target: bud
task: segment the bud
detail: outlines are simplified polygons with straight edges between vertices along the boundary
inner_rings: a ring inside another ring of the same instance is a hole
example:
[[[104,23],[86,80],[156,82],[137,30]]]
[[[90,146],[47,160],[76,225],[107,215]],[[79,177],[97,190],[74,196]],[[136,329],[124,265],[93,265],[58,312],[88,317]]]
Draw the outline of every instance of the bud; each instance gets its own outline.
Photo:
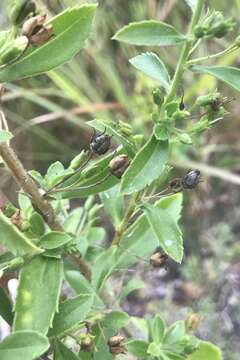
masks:
[[[167,266],[167,262],[169,258],[168,255],[164,254],[160,252],[155,252],[150,258],[150,264],[155,268],[165,268],[165,270]]]
[[[201,25],[197,25],[196,27],[195,25],[194,31],[194,35],[196,39],[198,39],[203,38],[206,34],[207,28]]]
[[[94,136],[91,140],[90,144],[90,148],[92,152],[98,155],[103,155],[110,149],[111,143],[111,136],[103,133],[102,134]]]
[[[199,314],[195,313],[194,313],[190,315],[189,315],[187,319],[185,321],[185,325],[187,330],[189,331],[193,331],[193,332],[197,330],[199,326],[200,322],[200,318]]]
[[[125,351],[124,347],[122,343],[124,341],[124,337],[120,335],[116,335],[116,336],[111,337],[108,341],[109,350],[111,354],[116,355],[122,354],[126,352]]]
[[[34,14],[36,10],[36,6],[34,2],[33,1],[25,0],[16,0],[12,2],[10,2],[10,5],[8,10],[9,16],[10,21],[15,25],[20,25],[29,15]]]
[[[192,140],[190,135],[186,133],[178,133],[177,136],[181,143],[188,145],[191,145],[192,144]]]
[[[213,93],[212,93],[205,95],[199,96],[196,101],[195,104],[198,106],[204,107],[210,105],[214,102],[218,100],[222,100],[221,94],[217,92]]]
[[[193,134],[197,134],[202,132],[209,128],[209,122],[208,118],[205,117],[203,118],[199,121],[194,124],[189,128],[189,132],[191,132]]]
[[[164,96],[161,89],[160,88],[156,88],[152,91],[153,99],[154,103],[159,106],[161,106],[164,100]]]
[[[119,123],[119,129],[123,135],[130,136],[132,133],[132,126],[129,124],[120,120]]]
[[[209,30],[207,31],[207,35],[210,36],[218,38],[221,38],[227,35],[228,32],[232,31],[235,25],[235,22],[230,18],[225,20],[225,19],[222,13],[220,12],[214,12],[209,26]]]
[[[127,168],[129,166],[130,162],[127,155],[119,155],[115,157],[109,162],[109,168],[111,173],[115,176],[119,178],[121,178],[121,177]]]
[[[94,336],[92,336],[89,334],[83,334],[82,332],[80,339],[80,347],[81,351],[87,352],[91,352],[92,351],[94,347],[94,343],[93,342]]]
[[[186,117],[190,116],[190,113],[188,111],[184,110],[182,110],[178,109],[177,111],[172,114],[172,118],[176,121],[180,121],[185,119]]]
[[[83,150],[82,152],[72,159],[72,160],[70,164],[69,168],[73,170],[77,170],[80,166],[81,165],[83,160],[85,157],[85,151]]]
[[[10,40],[4,47],[0,52],[0,65],[4,65],[14,61],[15,60],[24,52],[28,45],[28,41],[27,37],[23,36],[22,36],[20,37],[19,37],[14,40]]]

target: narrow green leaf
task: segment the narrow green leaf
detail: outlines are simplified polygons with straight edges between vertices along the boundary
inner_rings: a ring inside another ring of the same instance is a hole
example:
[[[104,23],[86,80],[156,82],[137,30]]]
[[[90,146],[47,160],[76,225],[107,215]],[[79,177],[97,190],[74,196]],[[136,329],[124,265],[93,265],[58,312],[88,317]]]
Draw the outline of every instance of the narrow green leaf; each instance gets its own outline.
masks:
[[[163,22],[152,20],[145,21],[135,22],[129,24],[118,31],[112,39],[120,41],[127,43],[135,45],[144,46],[160,46],[175,45],[182,42],[186,40],[185,36],[181,34],[172,26]]]
[[[58,248],[68,243],[72,240],[72,237],[69,235],[65,233],[57,231],[52,231],[44,235],[40,238],[39,246],[40,246],[45,249],[49,250]]]
[[[228,85],[235,89],[235,90],[240,91],[240,69],[232,67],[216,66],[210,66],[206,67],[202,66],[194,66],[190,68],[190,69],[195,72],[207,74],[211,75],[220,80],[224,82]]]
[[[124,174],[122,178],[121,185],[121,190],[122,194],[129,194],[141,190],[150,184],[160,176],[168,159],[169,152],[168,149],[168,141],[158,141],[153,135],[151,138],[137,154]]]
[[[145,287],[145,282],[140,279],[133,278],[135,279],[132,279],[125,285],[121,291],[119,298],[119,301],[123,301],[131,292],[141,289]]]
[[[94,306],[102,308],[106,308],[103,302],[93,288],[87,279],[77,270],[73,270],[69,269],[69,271],[66,266],[65,273],[65,278],[68,283],[73,290],[74,290],[76,294],[89,295],[91,294],[94,298]]]
[[[159,315],[157,315],[152,322],[151,327],[151,332],[152,338],[155,343],[161,343],[164,336],[165,330],[165,324],[163,320],[161,319]]]
[[[149,345],[146,341],[140,340],[131,340],[124,344],[124,345],[126,348],[126,350],[137,358],[140,359],[144,358],[144,359],[148,357],[147,350]]]
[[[192,354],[187,357],[187,360],[201,360],[205,359],[212,360],[223,360],[223,358],[220,349],[213,344],[209,342],[203,342],[205,341],[201,342],[198,349]]]
[[[97,131],[102,132],[106,131],[108,134],[113,135],[115,139],[117,139],[126,151],[130,157],[134,157],[136,151],[134,145],[127,138],[127,137],[122,134],[118,125],[116,122],[109,121],[97,119],[91,121],[89,121],[88,124],[89,125],[97,130]]]
[[[45,335],[52,324],[52,321],[55,313],[58,309],[58,304],[62,279],[63,269],[62,260],[37,256],[31,260],[28,264],[24,266],[20,274],[16,300],[15,304],[14,325],[14,331],[23,330],[37,330]]]
[[[101,321],[101,325],[104,327],[113,329],[116,331],[128,325],[130,321],[130,318],[128,314],[124,312],[120,311],[113,311],[110,313],[105,315],[104,319]]]
[[[96,4],[90,4],[86,5],[78,6],[74,8],[66,10],[49,21],[49,22],[53,27],[53,36],[47,43],[37,48],[32,48],[22,57],[14,63],[0,70],[0,82],[5,82],[18,80],[27,77],[43,73],[69,61],[84,45],[84,43],[90,32],[93,16],[96,9]]]
[[[174,219],[167,211],[160,208],[154,207],[153,205],[145,203],[142,207],[146,215],[150,225],[152,228],[153,232],[158,240],[159,244],[166,254],[167,254],[178,263],[181,263],[183,255],[183,243],[181,230],[179,228]]]
[[[56,341],[54,343],[54,351],[53,360],[79,360],[79,357],[68,348],[60,341],[57,338]]]
[[[181,341],[180,340],[184,337],[186,331],[185,329],[185,325],[184,321],[181,320],[176,322],[173,325],[169,327],[164,337],[163,342],[165,344],[169,345],[174,344]]]
[[[11,326],[13,321],[12,304],[12,303],[8,295],[1,285],[0,287],[0,316]]]
[[[42,354],[47,351],[49,347],[49,343],[47,338],[41,334],[35,331],[17,331],[4,339],[0,344],[0,360],[33,360],[37,358]]]
[[[104,208],[107,214],[110,218],[114,226],[117,226],[121,221],[123,214],[123,207],[124,205],[123,196],[119,195],[119,184],[117,184],[117,185],[105,191],[100,194],[100,197],[104,205]]]
[[[157,81],[167,90],[169,89],[170,83],[170,78],[167,70],[163,62],[162,61],[156,54],[152,53],[144,53],[130,59],[129,62],[136,68],[141,71],[148,76]]]
[[[115,259],[116,261],[117,246],[112,246],[98,256],[94,264],[93,272],[92,277],[92,285],[95,290],[99,292],[102,287],[103,287],[105,282],[115,268],[116,264]]]
[[[0,143],[3,143],[8,141],[13,138],[13,135],[8,131],[4,130],[0,130]]]
[[[90,311],[93,304],[93,298],[92,294],[88,295],[83,295],[81,294],[77,296],[69,299],[59,304],[59,312],[55,314],[53,322],[53,326],[51,330],[50,328],[49,335],[51,337],[55,337],[63,334],[71,330],[85,320],[87,316]]]
[[[139,257],[146,257],[152,254],[153,252],[159,244],[159,243],[152,230],[145,214],[144,214],[139,217],[137,221],[130,226],[128,230],[125,234],[121,241],[121,246],[118,251],[117,258],[116,267],[128,267],[133,264],[139,261]],[[182,193],[178,193],[161,199],[155,203],[155,206],[163,210],[169,214],[175,221],[176,225],[179,219],[182,207]]]
[[[0,236],[0,244],[4,246],[11,252],[16,255],[23,255],[27,254],[32,255],[39,254],[43,252],[43,250],[38,247],[26,237],[25,236],[22,232],[20,232],[18,228],[12,224],[10,220],[0,211],[0,233],[5,235]]]

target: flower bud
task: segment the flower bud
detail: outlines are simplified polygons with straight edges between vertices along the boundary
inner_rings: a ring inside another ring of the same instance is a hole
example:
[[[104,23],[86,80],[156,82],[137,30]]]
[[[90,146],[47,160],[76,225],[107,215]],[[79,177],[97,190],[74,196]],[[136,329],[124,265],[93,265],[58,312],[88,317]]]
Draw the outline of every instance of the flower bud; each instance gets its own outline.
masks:
[[[178,139],[179,139],[181,143],[188,145],[191,145],[192,144],[192,140],[190,135],[186,133],[179,133],[178,135],[177,133]]]
[[[127,155],[119,155],[115,157],[109,162],[109,168],[111,173],[115,176],[119,178],[121,178],[121,177],[127,168],[129,166],[130,162]]]
[[[4,47],[4,49],[1,49],[0,56],[0,65],[4,65],[14,61],[15,60],[22,54],[28,45],[28,39],[24,36],[20,36],[22,37],[19,37],[14,40],[10,40]]]
[[[227,33],[233,30],[235,23],[231,18],[225,20],[225,19],[222,13],[218,12],[215,12],[211,22],[209,26],[209,30],[207,31],[207,35],[210,36],[218,38],[221,38],[227,35]]]
[[[72,159],[72,160],[69,167],[70,169],[75,170],[79,168],[82,163],[83,159],[85,158],[85,154],[84,149],[82,152]]]
[[[152,91],[153,99],[154,103],[159,106],[161,106],[164,100],[164,96],[160,88],[156,88]]]
[[[80,347],[81,351],[87,352],[91,352],[92,351],[94,347],[94,343],[93,342],[94,336],[93,336],[89,334],[81,334],[80,343]]]
[[[29,15],[34,14],[36,10],[36,6],[34,2],[33,1],[25,0],[14,0],[14,2],[11,2],[10,6],[8,10],[9,16],[10,21],[15,25],[20,25]]]
[[[191,132],[193,134],[198,134],[208,129],[209,127],[209,122],[208,118],[205,117],[203,118],[199,121],[194,124],[189,128],[189,132]]]
[[[199,96],[197,99],[195,104],[198,106],[204,107],[210,105],[211,105],[212,102],[218,100],[216,99],[221,99],[221,97],[220,93],[216,92],[217,93],[212,93],[205,95]]]

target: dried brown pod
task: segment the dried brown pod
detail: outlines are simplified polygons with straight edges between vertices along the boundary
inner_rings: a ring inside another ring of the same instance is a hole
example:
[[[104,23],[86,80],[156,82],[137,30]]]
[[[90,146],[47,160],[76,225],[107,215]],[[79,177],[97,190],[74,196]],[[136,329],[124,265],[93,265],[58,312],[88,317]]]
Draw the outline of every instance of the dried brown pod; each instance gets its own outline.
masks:
[[[34,35],[32,35],[29,39],[31,45],[34,46],[40,46],[44,44],[49,40],[53,33],[53,27],[51,26],[47,26],[49,27],[45,27],[40,30],[39,31],[39,32]]]
[[[111,354],[116,355],[125,353],[125,351],[124,347],[122,343],[124,341],[124,337],[120,335],[116,335],[116,336],[111,337],[108,341],[109,350]]]
[[[12,215],[10,219],[12,224],[15,225],[20,231],[22,228],[22,223],[23,223],[22,219],[20,215],[20,210],[17,210],[14,215]]]
[[[127,155],[117,155],[119,156],[115,156],[109,163],[109,168],[111,173],[115,176],[119,178],[121,178],[121,177],[129,165],[130,163],[130,161]]]
[[[46,14],[42,15],[38,15],[34,17],[32,17],[25,21],[22,28],[22,35],[27,36],[28,38],[35,34],[40,30],[43,28],[45,20],[46,20]]]
[[[167,262],[169,258],[168,255],[165,254],[160,252],[155,252],[150,258],[150,264],[155,268],[166,268],[167,266]]]

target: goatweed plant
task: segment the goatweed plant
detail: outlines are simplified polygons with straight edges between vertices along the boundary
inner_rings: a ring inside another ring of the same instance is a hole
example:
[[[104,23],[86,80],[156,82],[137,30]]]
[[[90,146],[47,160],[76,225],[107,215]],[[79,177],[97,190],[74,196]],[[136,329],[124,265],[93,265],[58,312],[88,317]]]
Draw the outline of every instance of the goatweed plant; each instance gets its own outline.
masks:
[[[52,164],[44,176],[35,170],[26,171],[10,145],[13,135],[9,132],[3,110],[1,110],[0,154],[4,163],[20,187],[17,208],[8,202],[1,205],[0,220],[0,243],[6,251],[0,258],[1,275],[3,279],[12,275],[14,270],[19,279],[16,298],[13,305],[4,286],[0,287],[0,314],[11,327],[11,334],[0,343],[0,360],[65,359],[112,359],[119,355],[128,358],[128,353],[139,359],[184,360],[222,360],[221,352],[214,344],[197,339],[193,334],[199,322],[198,314],[190,314],[189,318],[167,326],[159,314],[148,320],[133,318],[121,309],[120,302],[129,292],[143,285],[133,279],[114,296],[106,284],[109,278],[120,269],[127,269],[142,258],[149,259],[149,269],[165,267],[169,261],[181,262],[184,254],[182,233],[178,225],[182,206],[182,197],[185,191],[194,191],[200,180],[200,172],[194,168],[175,180],[171,178],[169,163],[172,148],[180,142],[193,147],[195,139],[224,117],[225,112],[224,105],[229,100],[217,91],[196,97],[191,106],[185,107],[183,93],[185,72],[204,73],[209,74],[231,86],[236,90],[240,91],[240,69],[210,65],[205,67],[206,62],[237,50],[240,44],[238,37],[223,51],[200,58],[194,58],[195,49],[209,39],[223,38],[233,30],[235,24],[232,19],[225,19],[222,13],[211,10],[205,11],[205,0],[187,1],[192,13],[187,33],[183,35],[169,24],[151,20],[132,23],[119,30],[112,40],[139,46],[177,46],[180,53],[175,72],[171,77],[162,60],[154,52],[147,52],[130,59],[130,63],[136,68],[157,81],[159,85],[153,92],[152,134],[144,143],[142,134],[134,134],[131,126],[121,121],[117,123],[98,119],[88,122],[95,129],[87,151],[82,151],[66,168],[59,162]],[[9,8],[9,17],[12,23],[11,29],[0,32],[0,83],[5,83],[44,73],[70,60],[82,47],[90,32],[96,5],[88,4],[68,9],[52,19],[47,20],[45,14],[40,14],[33,1],[13,0]],[[105,229],[98,224],[102,207],[114,226],[115,232],[110,244],[104,243]],[[69,199],[85,198],[84,205],[73,210],[69,207]],[[70,297],[62,299],[61,288],[64,281],[72,290]],[[132,333],[133,323],[142,334],[137,340]]]

